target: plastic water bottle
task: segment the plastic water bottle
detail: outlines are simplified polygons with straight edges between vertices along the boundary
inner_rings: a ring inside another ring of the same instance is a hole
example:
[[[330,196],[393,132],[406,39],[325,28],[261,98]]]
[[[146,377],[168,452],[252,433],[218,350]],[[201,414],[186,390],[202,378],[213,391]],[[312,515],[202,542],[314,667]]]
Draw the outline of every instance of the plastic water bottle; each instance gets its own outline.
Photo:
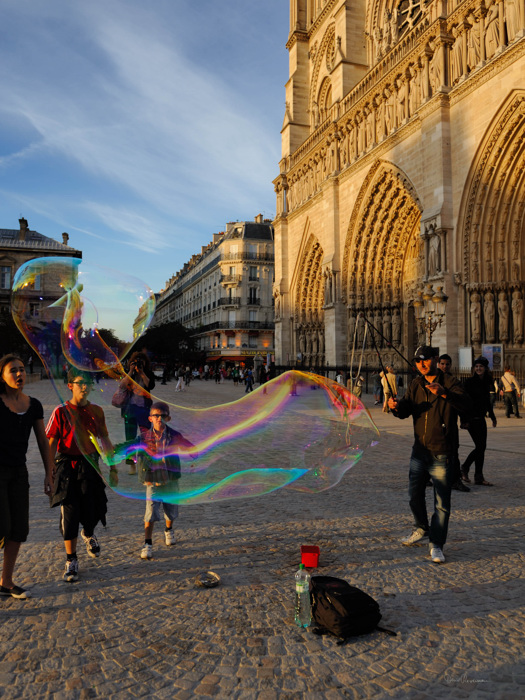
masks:
[[[295,587],[296,591],[295,600],[295,624],[301,627],[309,627],[311,620],[311,608],[309,588],[310,576],[301,562],[299,569],[295,575]]]

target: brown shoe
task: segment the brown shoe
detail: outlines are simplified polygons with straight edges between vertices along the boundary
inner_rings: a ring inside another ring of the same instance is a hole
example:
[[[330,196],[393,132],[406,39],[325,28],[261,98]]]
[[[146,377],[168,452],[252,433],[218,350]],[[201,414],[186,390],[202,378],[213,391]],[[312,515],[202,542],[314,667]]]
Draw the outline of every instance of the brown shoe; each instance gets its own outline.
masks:
[[[477,480],[475,481],[475,485],[492,486],[494,485],[484,479],[481,480]]]

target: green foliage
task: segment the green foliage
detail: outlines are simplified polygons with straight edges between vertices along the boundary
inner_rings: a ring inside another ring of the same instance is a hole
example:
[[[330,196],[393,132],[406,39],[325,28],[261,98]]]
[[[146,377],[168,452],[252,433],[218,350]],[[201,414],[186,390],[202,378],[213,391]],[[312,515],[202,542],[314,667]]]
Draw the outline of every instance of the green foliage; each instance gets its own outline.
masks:
[[[134,349],[147,349],[155,358],[158,362],[165,362],[184,361],[191,358],[194,354],[194,342],[188,330],[181,324],[177,322],[172,322],[147,329]]]
[[[24,359],[35,353],[25,339],[19,330],[14,321],[11,313],[3,310],[0,314],[0,356],[10,353],[15,353],[20,355]]]

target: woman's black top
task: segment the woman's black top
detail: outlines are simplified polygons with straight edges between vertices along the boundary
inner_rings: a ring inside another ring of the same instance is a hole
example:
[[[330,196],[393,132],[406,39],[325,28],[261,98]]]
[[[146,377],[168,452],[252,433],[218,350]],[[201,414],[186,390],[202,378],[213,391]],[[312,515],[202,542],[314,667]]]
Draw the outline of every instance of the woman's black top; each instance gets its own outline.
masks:
[[[5,468],[24,467],[26,463],[26,456],[30,434],[36,420],[43,419],[44,415],[42,404],[37,399],[30,397],[30,406],[24,414],[17,414],[10,410],[0,398],[0,472]]]

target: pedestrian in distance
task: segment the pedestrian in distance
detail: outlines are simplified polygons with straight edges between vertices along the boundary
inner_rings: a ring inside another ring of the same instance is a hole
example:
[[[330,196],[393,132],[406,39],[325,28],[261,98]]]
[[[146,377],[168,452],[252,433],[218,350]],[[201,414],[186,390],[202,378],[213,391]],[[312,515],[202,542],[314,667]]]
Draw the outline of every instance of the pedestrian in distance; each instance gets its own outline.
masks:
[[[29,484],[26,457],[31,432],[33,429],[45,470],[44,491],[49,496],[53,485],[53,464],[44,428],[42,404],[36,399],[27,395],[23,391],[26,378],[26,373],[23,361],[15,354],[7,354],[0,359],[0,439],[2,447],[0,458],[0,548],[3,552],[2,575],[0,581],[0,595],[21,599],[30,598],[30,592],[14,583],[13,575],[21,544],[27,540],[29,529]]]
[[[68,387],[71,392],[71,398],[54,409],[46,428],[51,454],[55,459],[54,487],[51,500],[51,507],[60,506],[60,527],[66,551],[66,563],[63,578],[66,582],[78,581],[77,539],[80,523],[83,527],[81,535],[89,557],[96,558],[100,556],[100,546],[94,529],[99,522],[106,523],[107,501],[105,485],[99,472],[99,450],[109,463],[114,452],[108,433],[103,410],[98,406],[89,402],[88,397],[93,385],[91,376],[73,367],[68,374]],[[110,486],[118,485],[118,469],[111,465],[108,476]]]
[[[456,443],[453,457],[451,457],[451,488],[454,490],[464,492],[470,492],[470,488],[466,486],[462,479],[460,458],[459,457],[459,430],[458,430],[457,421],[454,427],[455,435],[455,443]],[[452,358],[447,354],[443,354],[439,356],[438,364],[438,368],[446,375],[452,376],[451,370],[452,362]]]
[[[409,503],[414,519],[415,528],[412,534],[402,540],[403,545],[412,545],[429,537],[430,556],[433,563],[445,563],[445,557],[443,551],[447,538],[451,504],[451,462],[455,447],[454,427],[457,423],[458,413],[470,411],[470,399],[457,379],[445,374],[437,368],[437,350],[429,346],[421,346],[416,350],[414,361],[420,376],[413,379],[402,399],[389,398],[389,407],[395,416],[402,419],[412,416],[415,439],[410,460],[409,477]],[[426,503],[425,490],[428,477],[432,478],[434,493],[434,511],[429,524]]]
[[[148,356],[145,352],[134,352],[130,358],[128,375],[121,381],[120,386],[128,392],[128,399],[121,408],[121,414],[124,420],[125,437],[126,441],[134,440],[138,433],[145,433],[149,428],[148,415],[152,401],[150,394],[154,387],[156,380]],[[129,467],[129,475],[137,474],[135,460],[130,456],[125,460]]]
[[[521,418],[518,405],[518,398],[521,394],[519,385],[510,366],[506,365],[504,368],[504,373],[500,380],[500,393],[504,400],[506,417],[510,418],[513,413],[518,419]]]
[[[253,387],[254,381],[253,373],[251,369],[249,369],[246,374],[245,378],[245,382],[246,386],[245,393],[248,393],[253,391]]]
[[[179,450],[194,446],[179,433],[167,425],[171,419],[169,406],[163,402],[154,402],[151,407],[149,418],[152,428],[144,435],[144,444],[138,458],[139,476],[141,483],[146,486],[146,506],[144,518],[144,544],[140,552],[141,559],[151,559],[153,555],[153,543],[152,539],[154,523],[161,520],[161,509],[164,513],[165,525],[164,537],[166,546],[174,545],[176,541],[172,523],[178,516],[178,505],[166,499],[174,491],[181,476],[180,458],[177,454]]]
[[[487,430],[486,419],[487,413],[494,428],[498,425],[491,403],[490,392],[494,381],[489,368],[489,363],[486,357],[479,357],[474,361],[473,370],[473,375],[466,380],[464,384],[465,390],[472,400],[472,408],[469,414],[463,418],[462,427],[466,427],[474,443],[474,448],[469,454],[461,467],[462,480],[470,484],[469,471],[470,467],[474,462],[475,466],[474,482],[476,485],[491,486],[494,485],[485,479],[483,473],[485,454],[487,443]]]

